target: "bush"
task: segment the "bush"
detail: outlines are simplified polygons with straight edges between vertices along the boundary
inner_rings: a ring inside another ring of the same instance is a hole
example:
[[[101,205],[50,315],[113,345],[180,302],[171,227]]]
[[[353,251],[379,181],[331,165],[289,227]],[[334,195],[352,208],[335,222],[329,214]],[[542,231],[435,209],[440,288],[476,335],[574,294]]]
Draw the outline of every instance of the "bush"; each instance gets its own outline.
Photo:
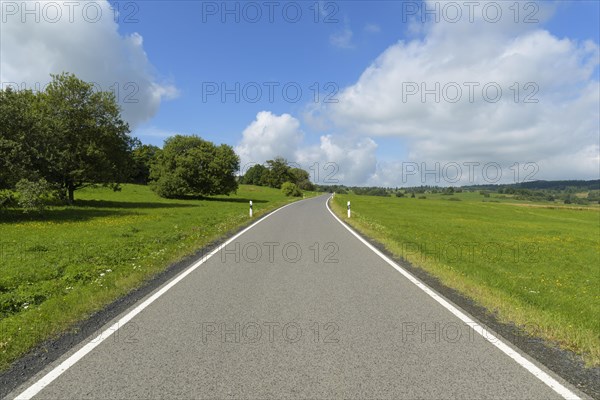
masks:
[[[45,208],[46,204],[45,203],[49,196],[50,196],[51,188],[47,181],[43,178],[37,181],[31,181],[24,179],[20,180],[16,185],[16,190],[18,193],[18,203],[25,213],[32,212],[42,212]]]
[[[0,209],[5,208],[11,207],[15,205],[14,193],[12,191],[6,190],[0,190]]]
[[[574,203],[580,205],[589,205],[589,201],[587,199],[575,197],[574,199]]]
[[[315,185],[311,182],[308,180],[304,180],[298,183],[298,185],[299,189],[307,191],[314,191],[315,189]]]
[[[396,192],[395,195],[400,198],[405,197],[404,193],[402,192]]]
[[[297,197],[302,196],[302,193],[296,184],[289,182],[284,182],[282,185],[281,189],[285,196],[290,196]]]
[[[426,196],[422,195],[422,196],[417,197],[420,199],[426,199]]]
[[[151,188],[161,197],[168,198],[172,198],[183,197],[188,193],[188,189],[186,181],[180,176],[173,173],[163,173],[159,178],[151,183]]]

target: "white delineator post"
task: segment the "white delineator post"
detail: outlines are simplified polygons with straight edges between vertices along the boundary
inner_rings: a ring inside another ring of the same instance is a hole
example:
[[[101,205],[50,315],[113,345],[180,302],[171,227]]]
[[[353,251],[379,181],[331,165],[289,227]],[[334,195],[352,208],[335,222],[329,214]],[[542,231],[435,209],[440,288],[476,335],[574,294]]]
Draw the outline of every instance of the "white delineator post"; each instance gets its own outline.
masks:
[[[253,215],[253,204],[251,200],[250,199],[249,206],[249,216],[252,217]]]
[[[349,219],[351,216],[351,205],[349,200],[347,203],[347,215]]]

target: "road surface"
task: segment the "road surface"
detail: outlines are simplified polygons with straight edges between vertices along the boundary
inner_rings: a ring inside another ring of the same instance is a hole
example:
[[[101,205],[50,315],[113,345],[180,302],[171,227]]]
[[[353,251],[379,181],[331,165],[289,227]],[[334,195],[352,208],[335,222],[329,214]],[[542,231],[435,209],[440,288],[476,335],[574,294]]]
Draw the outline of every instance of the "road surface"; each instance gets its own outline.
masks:
[[[132,317],[129,310],[116,319],[131,319],[114,333],[79,346],[51,365],[10,396],[40,399],[70,399],[295,398],[382,398],[556,399],[573,394],[566,387],[552,388],[472,328],[370,249],[331,215],[322,196],[289,205],[256,224],[178,281],[167,288],[158,288]]]

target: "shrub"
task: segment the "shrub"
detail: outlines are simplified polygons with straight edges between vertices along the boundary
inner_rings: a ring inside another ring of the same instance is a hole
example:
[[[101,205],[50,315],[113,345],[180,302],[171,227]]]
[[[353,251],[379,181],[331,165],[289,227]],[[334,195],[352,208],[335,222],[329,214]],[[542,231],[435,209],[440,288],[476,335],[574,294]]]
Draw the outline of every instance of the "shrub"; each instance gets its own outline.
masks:
[[[400,198],[405,197],[404,193],[402,192],[396,192],[395,195]]]
[[[426,199],[426,196],[422,195],[422,196],[417,197],[420,199]]]
[[[589,205],[589,201],[587,199],[575,197],[574,199],[574,203],[580,205]]]
[[[284,182],[282,185],[281,189],[284,194],[284,195],[289,196],[298,197],[302,195],[302,193],[296,184],[289,182]]]
[[[308,180],[304,180],[298,183],[298,185],[299,189],[309,191],[314,191],[315,189],[315,185],[311,182]]]
[[[45,203],[49,196],[51,191],[51,187],[46,180],[43,178],[37,181],[31,181],[24,179],[20,180],[16,185],[16,190],[18,193],[18,203],[25,213],[32,212],[42,212],[45,208]]]
[[[12,191],[8,190],[0,190],[0,209],[5,208],[11,207],[15,205],[14,193]]]
[[[171,173],[163,173],[159,178],[151,183],[151,187],[160,197],[169,198],[174,198],[181,197],[185,196],[188,192],[188,187],[186,182],[181,176]]]

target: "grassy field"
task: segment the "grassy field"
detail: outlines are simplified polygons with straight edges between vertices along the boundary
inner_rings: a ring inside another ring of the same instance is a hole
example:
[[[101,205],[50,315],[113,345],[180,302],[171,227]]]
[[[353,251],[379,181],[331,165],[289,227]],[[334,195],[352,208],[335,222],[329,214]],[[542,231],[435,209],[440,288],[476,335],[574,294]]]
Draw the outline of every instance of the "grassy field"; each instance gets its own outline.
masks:
[[[600,234],[600,209],[596,206],[569,206],[551,203],[531,203],[493,194],[488,199],[478,193],[459,193],[452,196],[426,193],[426,199],[345,195],[336,195],[333,205],[334,211],[346,220],[346,201],[351,201],[353,213],[349,223],[360,231],[384,244],[389,251],[436,276],[446,285],[456,289],[498,315],[502,321],[516,323],[532,334],[548,339],[582,355],[588,365],[600,365]]]
[[[236,195],[219,197],[203,200],[170,200],[159,198],[147,186],[125,185],[120,193],[101,188],[83,190],[76,192],[77,205],[73,207],[52,207],[42,216],[24,215],[18,210],[0,210],[0,370],[7,368],[10,362],[43,340],[60,333],[70,326],[135,288],[170,264],[182,258],[239,226],[250,221],[248,214],[248,201],[253,200],[255,217],[295,199],[283,197],[280,190],[242,185]]]

